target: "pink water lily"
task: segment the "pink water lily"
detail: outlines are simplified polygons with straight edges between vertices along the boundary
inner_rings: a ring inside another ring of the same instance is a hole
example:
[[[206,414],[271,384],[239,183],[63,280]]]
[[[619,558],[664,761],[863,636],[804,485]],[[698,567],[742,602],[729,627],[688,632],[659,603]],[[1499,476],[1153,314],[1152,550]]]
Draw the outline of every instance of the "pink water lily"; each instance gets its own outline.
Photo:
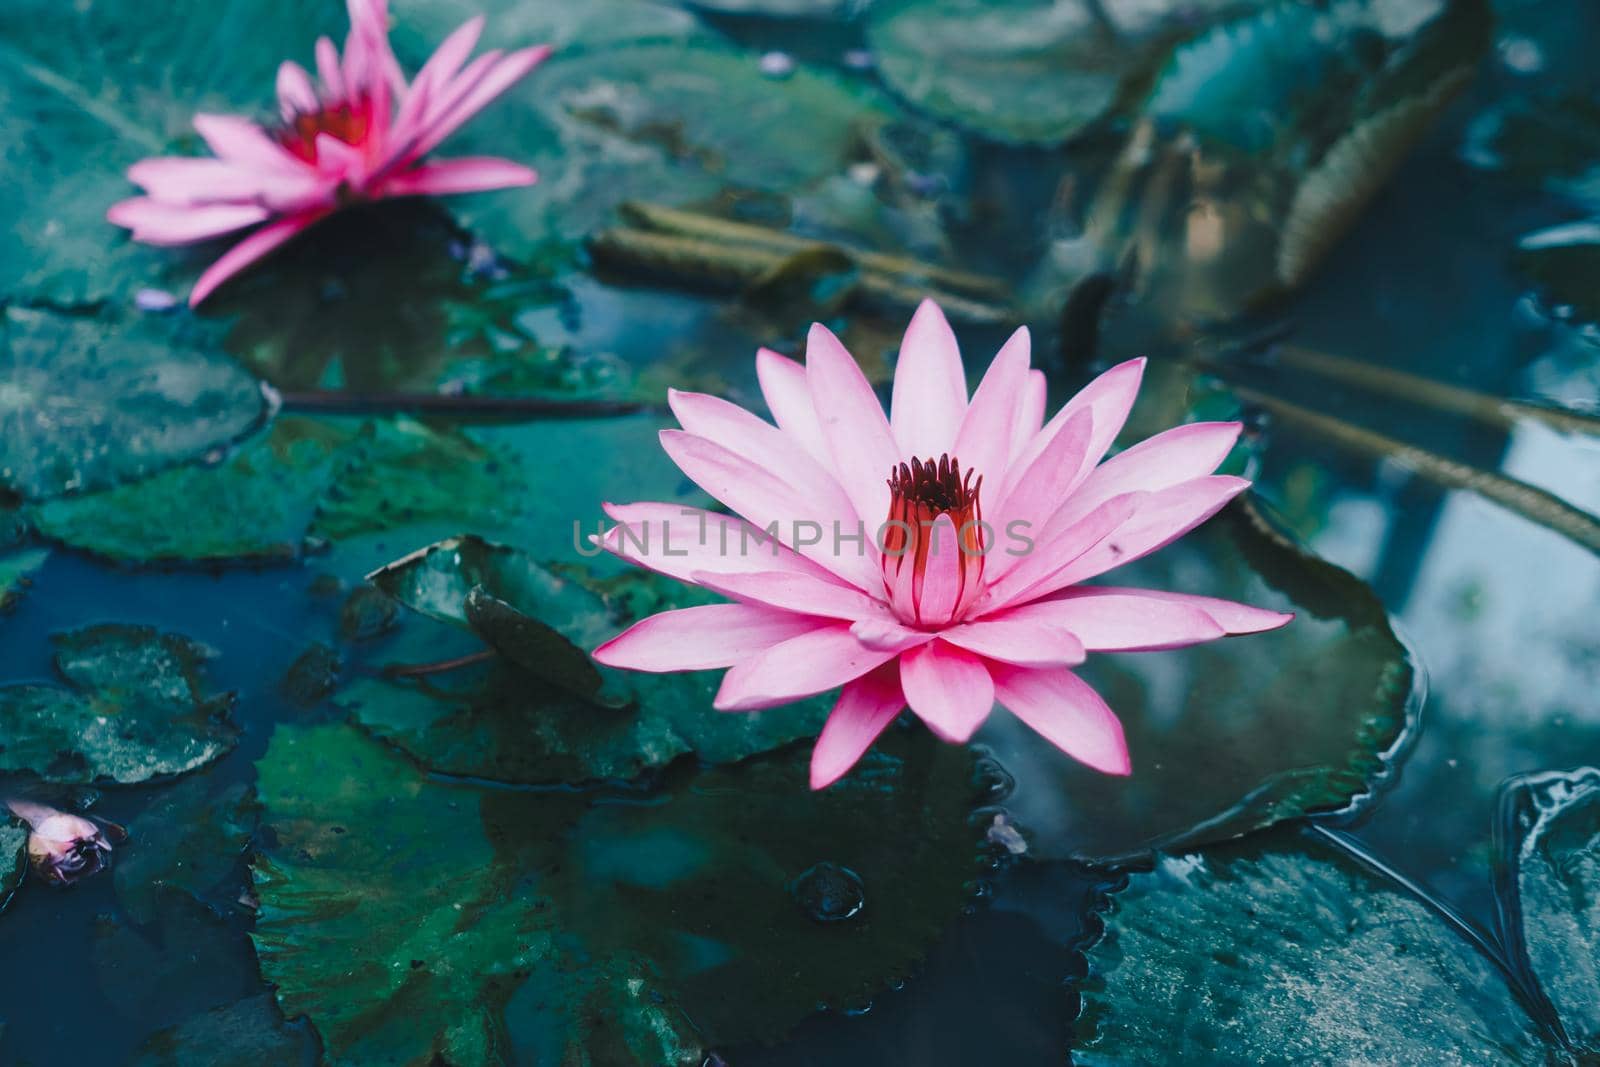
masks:
[[[112,852],[111,839],[124,840],[127,832],[113,823],[100,823],[35,802],[19,798],[8,798],[4,803],[15,816],[28,824],[30,830],[26,847],[31,868],[49,884],[67,885],[99,872],[109,866]]]
[[[1100,462],[1123,427],[1138,390],[1145,361],[1132,359],[1100,375],[1045,423],[1046,381],[1030,364],[1029,334],[1020,328],[1000,350],[970,400],[957,341],[939,308],[930,301],[920,306],[903,337],[888,418],[857,363],[827,328],[811,327],[804,366],[767,349],[756,357],[760,385],[776,425],[713,396],[673,391],[668,398],[683,429],[661,431],[662,447],[689,478],[735,513],[731,516],[661,503],[605,506],[615,523],[598,542],[622,558],[726,596],[731,602],[668,611],[646,618],[594,651],[599,663],[653,673],[728,668],[714,705],[727,712],[768,708],[843,687],[812,753],[811,786],[822,789],[846,773],[907,705],[939,738],[965,743],[999,703],[1067,754],[1104,773],[1128,774],[1132,766],[1119,719],[1074,670],[1090,652],[1156,651],[1283,626],[1292,616],[1224,600],[1180,593],[1082,584],[1168,544],[1205,521],[1250,483],[1214,473],[1240,434],[1239,423],[1191,423],[1163,432]]]
[[[472,192],[530,185],[538,179],[533,169],[497,157],[424,160],[444,139],[543,60],[551,49],[541,46],[505,53],[494,49],[468,61],[484,25],[483,16],[474,17],[448,36],[408,85],[388,41],[387,0],[348,0],[350,28],[342,55],[327,36],[315,43],[316,79],[292,60],[282,63],[276,76],[280,121],[267,127],[234,115],[199,114],[193,123],[215,158],[153,157],[134,164],[127,176],[147,194],[114,204],[106,214],[110,222],[130,229],[135,240],[157,245],[186,245],[260,225],[203,273],[189,296],[190,305],[198,304],[218,285],[348,202],[394,197]]]

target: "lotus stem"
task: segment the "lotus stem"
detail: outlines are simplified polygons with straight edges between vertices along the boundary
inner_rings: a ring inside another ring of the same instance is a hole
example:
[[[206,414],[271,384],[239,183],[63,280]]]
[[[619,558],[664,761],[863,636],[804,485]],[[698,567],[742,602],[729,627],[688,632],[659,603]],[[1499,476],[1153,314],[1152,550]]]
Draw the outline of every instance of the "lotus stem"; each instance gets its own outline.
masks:
[[[390,664],[382,668],[380,673],[387,677],[419,677],[456,670],[494,659],[499,654],[492,649],[487,648],[476,652],[445,660],[421,664]]]
[[[1444,488],[1467,490],[1562,535],[1594,553],[1600,554],[1600,520],[1549,492],[1516,479],[1456,461],[1414,445],[1271,396],[1256,389],[1235,385],[1232,390],[1242,401],[1261,408],[1287,424],[1373,458],[1390,458]]]

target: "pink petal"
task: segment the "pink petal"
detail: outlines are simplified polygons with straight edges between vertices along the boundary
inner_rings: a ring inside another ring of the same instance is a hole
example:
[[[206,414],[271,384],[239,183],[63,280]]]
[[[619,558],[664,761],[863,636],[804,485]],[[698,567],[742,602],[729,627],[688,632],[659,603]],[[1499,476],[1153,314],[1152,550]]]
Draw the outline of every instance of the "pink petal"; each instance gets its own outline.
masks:
[[[988,587],[978,604],[979,613],[988,614],[1006,606],[1040,597],[1068,583],[1057,580],[1057,575],[1073,567],[1089,553],[1121,530],[1145,500],[1147,494],[1127,494],[1104,503],[1071,527],[1056,534],[1054,540],[1025,545],[1008,537],[1002,540],[1002,548],[990,554],[990,561],[1015,551],[1023,553],[1016,564]]]
[[[274,212],[294,211],[331,196],[331,190],[310,170],[286,171],[248,167],[222,159],[183,157],[151,157],[138,162],[129,169],[128,178],[146,190],[152,198],[167,204],[192,206],[219,203],[245,203]]]
[[[467,157],[424,164],[392,175],[382,182],[380,196],[447,195],[532,185],[537,181],[538,173],[527,167],[496,157]]]
[[[284,61],[278,69],[276,86],[281,114],[286,121],[298,114],[314,114],[321,109],[315,90],[307,71],[292,61]]]
[[[1105,499],[1131,491],[1156,491],[1212,473],[1231,452],[1242,428],[1238,422],[1202,422],[1179,426],[1148,438],[1112,457],[1095,469],[1074,494],[1063,514],[1083,514]]]
[[[325,181],[337,183],[343,181],[359,185],[366,170],[366,158],[361,148],[349,144],[328,133],[318,133],[314,139],[317,171]]]
[[[716,709],[730,711],[756,710],[785,704],[829,690],[855,679],[895,657],[896,653],[866,649],[856,640],[845,623],[826,625],[774,646],[764,652],[729,669],[714,702]]]
[[[993,510],[996,528],[1009,539],[1020,533],[1042,543],[1049,542],[1047,521],[1080,482],[1090,462],[1089,449],[1093,434],[1092,413],[1082,410],[1074,414],[1051,439],[1047,447],[1016,473],[1012,488]],[[991,555],[986,565],[991,582],[1006,574],[1027,557],[1012,556],[1003,551]]]
[[[1024,617],[1013,611],[963,624],[941,632],[940,639],[990,660],[1030,667],[1069,667],[1081,664],[1086,657],[1085,644],[1065,628],[1046,620]]]
[[[931,299],[924,299],[919,305],[905,333],[899,353],[893,385],[891,424],[893,435],[902,456],[936,459],[953,448],[968,404],[965,374],[956,338],[939,306]]]
[[[618,523],[599,539],[599,546],[623,559],[687,583],[695,573],[730,574],[786,571],[837,581],[831,572],[803,557],[742,519],[676,504],[640,503],[627,505],[605,505],[606,513]]]
[[[696,584],[736,600],[807,615],[849,620],[882,617],[888,613],[885,605],[855,588],[843,586],[835,581],[792,572],[777,571],[739,574],[717,574],[698,570],[690,578]]]
[[[1005,482],[1011,435],[1021,415],[1029,380],[1030,336],[1026,327],[1020,327],[999,351],[981,381],[963,418],[953,445],[953,456],[961,461],[963,469],[977,471],[984,479],[982,497],[991,513]]]
[[[211,151],[221,158],[248,168],[269,168],[275,170],[294,172],[308,170],[307,165],[285,149],[256,124],[236,116],[197,114],[192,123]]]
[[[310,212],[277,220],[265,226],[243,239],[208,268],[197,281],[189,297],[190,306],[195,307],[222,283],[272,251],[325,216],[328,212]]]
[[[426,114],[431,103],[436,97],[460,71],[478,40],[485,22],[484,15],[478,15],[463,23],[445,39],[424,64],[401,103],[392,134],[398,139],[408,138],[414,131],[415,124]]]
[[[832,333],[820,324],[813,324],[808,335],[806,354],[806,374],[814,407],[833,462],[832,467],[853,504],[856,513],[874,534],[889,512],[888,476],[901,457],[880,403],[856,361]]]
[[[108,222],[131,229],[134,240],[157,245],[183,245],[223,235],[265,220],[270,214],[266,208],[250,204],[216,204],[200,206],[184,206],[158,202],[148,197],[137,197],[117,202],[107,212]]]
[[[473,59],[450,83],[430,88],[426,99],[419,98],[416,113],[407,115],[404,127],[395,130],[380,172],[385,173],[408,165],[424,154],[418,147],[432,128],[434,122],[467,96],[472,90],[502,58],[500,50],[491,50]]]
[[[1068,755],[1105,774],[1124,775],[1131,773],[1131,762],[1120,721],[1103,700],[1089,685],[1065,668],[1041,670],[995,664],[993,672],[996,699],[1022,721]]]
[[[452,101],[448,109],[430,118],[412,149],[413,157],[426,154],[503,92],[529,73],[552,53],[550,46],[539,46],[509,53],[483,75],[468,91]]]
[[[1089,465],[1097,464],[1120,432],[1137,396],[1146,359],[1138,358],[1115,366],[1092,381],[1062,408],[1024,450],[1021,457],[1012,467],[1012,475],[1008,480],[1008,488],[1015,485],[1018,474],[1042,452],[1075,414],[1084,410],[1091,410],[1093,419],[1093,431],[1087,451]]]
[[[851,631],[862,644],[871,649],[884,651],[901,652],[927,643],[937,636],[931,631],[911,629],[888,617],[869,617],[855,621],[851,626]]]
[[[1128,589],[1114,590],[1107,587],[1107,595],[1118,592],[1155,599],[1164,603],[1191,606],[1202,610],[1219,624],[1230,635],[1242,635],[1269,631],[1285,625],[1295,618],[1294,614],[1265,609],[1219,598],[1173,593],[1162,591]]]
[[[1176,540],[1210,518],[1230,500],[1251,486],[1249,480],[1227,476],[1204,476],[1154,493],[1144,494],[1134,513],[1119,529],[1051,578],[1047,586],[1034,591],[1035,596],[1083,581],[1147,555]]]
[[[988,669],[978,656],[940,641],[934,641],[903,654],[900,659],[901,682],[908,704],[938,737],[952,743],[965,743],[989,715],[995,701],[995,688]]]
[[[343,100],[346,94],[336,46],[330,38],[322,35],[315,44],[315,56],[318,76],[330,100]]]
[[[963,575],[973,561],[964,561],[954,521],[947,515],[940,515],[926,532],[930,540],[920,595],[915,598],[913,613],[920,625],[943,626],[953,618],[964,593]],[[903,573],[912,572],[913,566],[908,561],[903,568]],[[975,597],[976,589],[970,591]]]
[[[756,367],[760,386],[769,409],[778,427],[793,438],[808,454],[825,466],[831,466],[831,457],[813,406],[804,366],[770,349],[760,348],[757,354]]]
[[[769,647],[817,628],[816,620],[744,604],[711,604],[663,612],[646,618],[595,649],[592,658],[605,666],[647,672],[671,672],[726,668]]]
[[[1078,588],[1056,597],[1017,606],[992,617],[1024,624],[1056,626],[1073,633],[1089,651],[1103,652],[1152,651],[1183,647],[1220,638],[1226,631],[1209,614],[1197,607],[1180,603],[1165,603],[1155,598],[1128,594],[1137,591],[1110,591],[1099,588]]]
[[[712,496],[761,529],[770,529],[799,552],[859,588],[871,590],[875,581],[881,584],[881,573],[871,548],[872,531],[863,532],[857,524],[842,526],[833,501],[815,501],[799,496],[791,485],[765,467],[707,438],[681,431],[664,430],[659,434],[663,449],[689,478]],[[834,551],[836,536],[861,534],[864,538],[860,552],[845,544],[842,551]]]
[[[1009,454],[1007,469],[1014,465],[1042,430],[1048,397],[1048,384],[1045,375],[1040,370],[1030,370],[1022,393],[1017,420],[1011,427]],[[1005,487],[1002,483],[995,486],[996,494]]]
[[[827,787],[844,775],[856,763],[888,725],[893,722],[906,704],[895,665],[887,664],[845,685],[816,742],[810,766],[810,786],[814,791]]]

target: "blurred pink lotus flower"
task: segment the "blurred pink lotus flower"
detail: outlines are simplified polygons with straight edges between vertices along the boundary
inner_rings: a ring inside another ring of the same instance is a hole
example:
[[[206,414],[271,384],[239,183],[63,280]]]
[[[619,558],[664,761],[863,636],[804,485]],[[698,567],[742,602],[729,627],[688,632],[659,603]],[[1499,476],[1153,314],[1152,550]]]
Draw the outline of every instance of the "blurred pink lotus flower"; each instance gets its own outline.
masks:
[[[673,391],[669,402],[683,429],[661,432],[663,448],[688,477],[737,514],[730,516],[658,502],[605,507],[616,524],[597,543],[625,559],[732,599],[649,616],[594,651],[599,663],[653,672],[728,668],[714,703],[727,712],[770,708],[843,686],[814,749],[809,780],[819,790],[841,777],[907,705],[936,735],[952,743],[967,742],[998,702],[1064,752],[1101,772],[1124,775],[1132,768],[1121,724],[1104,700],[1072,671],[1090,652],[1163,650],[1283,626],[1292,616],[1198,595],[1081,584],[1170,543],[1209,518],[1250,483],[1214,473],[1240,434],[1238,423],[1193,423],[1168,430],[1099,463],[1129,416],[1145,361],[1124,362],[1095,379],[1045,424],[1046,382],[1030,365],[1029,334],[1020,328],[998,353],[970,401],[957,341],[938,306],[925,300],[912,319],[900,350],[889,418],[853,357],[823,325],[811,327],[804,366],[767,349],[756,356],[760,384],[776,425],[713,396]]]
[[[51,884],[66,885],[99,872],[110,865],[112,846],[109,839],[124,840],[127,833],[115,824],[101,824],[83,817],[63,812],[46,805],[11,797],[4,802],[12,813],[29,825],[30,831],[27,843],[28,857],[33,870]]]
[[[475,157],[425,162],[423,158],[456,129],[540,63],[551,51],[543,46],[510,52],[491,51],[467,62],[485,21],[479,15],[449,35],[408,85],[388,42],[387,0],[347,0],[351,25],[342,56],[326,36],[316,42],[317,80],[295,62],[283,62],[276,77],[281,122],[267,128],[237,116],[197,114],[193,124],[216,158],[154,157],[135,163],[127,176],[147,194],[114,204],[106,214],[110,222],[130,229],[135,240],[157,245],[185,245],[264,223],[205,271],[188,297],[193,306],[224,281],[348,202],[394,197],[471,192],[530,185],[538,179],[534,170],[498,157]]]

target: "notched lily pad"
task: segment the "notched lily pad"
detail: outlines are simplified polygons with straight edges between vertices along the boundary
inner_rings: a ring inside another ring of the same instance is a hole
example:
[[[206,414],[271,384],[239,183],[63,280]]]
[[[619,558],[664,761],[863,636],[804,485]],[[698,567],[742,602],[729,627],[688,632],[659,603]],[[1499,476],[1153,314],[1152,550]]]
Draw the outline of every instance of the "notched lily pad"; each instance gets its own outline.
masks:
[[[1040,744],[1009,716],[995,716],[981,735],[1019,782],[1007,805],[1040,854],[1107,860],[1234,837],[1310,813],[1343,809],[1369,794],[1384,777],[1405,735],[1412,708],[1414,669],[1376,594],[1361,580],[1291,544],[1246,499],[1179,543],[1109,576],[1115,584],[1209,595],[1298,613],[1285,628],[1168,652],[1092,656],[1081,672],[1122,718],[1134,768],[1126,779],[1099,775]]]
[[[828,708],[821,699],[753,714],[717,712],[710,705],[716,686],[715,674],[646,675],[596,667],[587,652],[635,620],[661,610],[702,602],[680,585],[637,571],[601,580],[576,567],[553,572],[518,550],[463,536],[425,548],[374,573],[375,585],[416,612],[473,632],[502,654],[498,662],[412,681],[365,677],[342,689],[338,698],[366,730],[404,750],[430,769],[503,781],[545,783],[633,777],[691,752],[711,763],[731,762],[816,734]]]
[[[256,380],[228,359],[177,345],[153,331],[49,312],[10,309],[0,313],[0,483],[29,500],[101,489],[140,478],[229,444],[257,428],[268,414],[268,403]]]
[[[0,770],[31,773],[51,781],[133,783],[182,774],[214,761],[233,747],[238,734],[228,715],[233,695],[207,695],[201,669],[210,652],[187,638],[140,626],[102,625],[56,636],[56,667],[68,685],[23,684],[0,687]]]
[[[1547,1062],[1541,1037],[1494,965],[1408,892],[1325,845],[1287,829],[1203,853],[1162,858],[1153,873],[1134,875],[1127,889],[1113,896],[1101,941],[1091,949],[1074,1061],[1086,1064],[1335,1062],[1458,1064]]]
[[[966,900],[977,836],[965,823],[972,790],[968,755],[919,735],[900,736],[867,756],[861,772],[823,794],[807,794],[804,757],[771,758],[708,771],[682,764],[650,795],[617,788],[595,792],[494,790],[439,781],[348,725],[280,726],[257,768],[268,836],[254,869],[261,908],[254,934],[262,969],[288,1016],[307,1015],[319,1031],[329,1063],[637,1062],[695,1064],[708,1047],[777,1035],[822,1003],[858,1004],[909,964]],[[824,859],[854,871],[864,885],[865,905],[852,919],[821,925],[797,903],[789,883]]]

